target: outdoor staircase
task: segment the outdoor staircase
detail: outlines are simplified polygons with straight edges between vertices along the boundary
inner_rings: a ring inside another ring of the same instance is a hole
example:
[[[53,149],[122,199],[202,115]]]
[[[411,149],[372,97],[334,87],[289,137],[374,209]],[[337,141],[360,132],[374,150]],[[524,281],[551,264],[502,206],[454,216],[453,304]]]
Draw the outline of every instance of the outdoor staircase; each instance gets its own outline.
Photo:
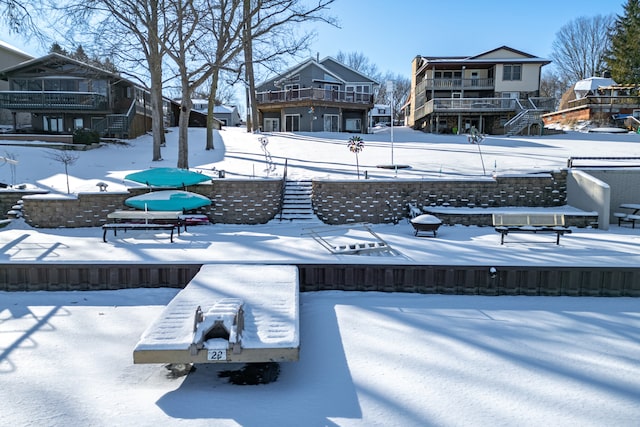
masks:
[[[312,189],[312,184],[310,180],[298,181],[287,180],[285,184],[282,209],[280,215],[280,221],[319,221],[315,213],[314,213],[311,199]]]
[[[521,111],[515,116],[505,124],[505,136],[511,136],[516,135],[526,128],[529,128],[533,124],[538,124],[541,130],[544,125],[541,118],[541,110],[536,110],[526,109]]]

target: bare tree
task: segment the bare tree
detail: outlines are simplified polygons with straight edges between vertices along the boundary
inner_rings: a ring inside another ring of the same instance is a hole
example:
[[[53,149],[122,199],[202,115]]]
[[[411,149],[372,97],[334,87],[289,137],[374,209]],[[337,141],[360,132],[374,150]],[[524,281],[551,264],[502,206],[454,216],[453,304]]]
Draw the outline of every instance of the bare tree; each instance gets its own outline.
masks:
[[[570,85],[563,81],[556,72],[547,70],[542,74],[540,85],[540,97],[546,97],[553,98],[557,100],[560,100],[564,93]]]
[[[3,19],[4,23],[8,26],[10,32],[27,36],[41,34],[37,26],[34,22],[34,13],[38,10],[42,10],[42,4],[41,0],[28,0],[24,1],[12,0],[0,0],[0,11],[2,11]]]
[[[361,52],[352,52],[346,53],[342,51],[338,51],[335,59],[343,64],[348,66],[353,69],[372,78],[380,80],[381,73],[379,71],[376,64],[371,63],[368,57],[367,57]]]
[[[165,41],[168,34],[174,29],[163,14],[166,8],[165,0],[86,0],[82,2],[74,2],[63,5],[62,9],[71,23],[70,27],[71,33],[69,38],[78,33],[89,34],[94,40],[94,44],[100,46],[122,62],[134,64],[136,69],[142,67],[147,71],[150,82],[150,103],[152,118],[152,134],[153,140],[152,161],[162,160],[161,150],[164,140],[163,89],[163,62]],[[124,73],[144,84],[145,82],[133,73]],[[138,56],[141,51],[142,57]]]
[[[613,15],[598,15],[592,18],[580,17],[563,26],[557,34],[552,46],[553,50],[551,57],[561,79],[567,82],[574,82],[600,74],[605,68],[604,58],[609,46],[608,31],[614,21]]]
[[[381,84],[376,97],[375,103],[381,104],[390,105],[394,115],[393,119],[396,120],[401,117],[402,107],[405,103],[411,87],[411,80],[408,78],[398,74],[394,75],[392,72],[388,72],[384,75],[377,78]],[[390,81],[393,83],[393,93],[388,93],[386,82]]]
[[[210,22],[211,36],[215,45],[214,52],[212,57],[206,49],[201,53],[207,58],[210,65],[210,70],[208,104],[206,150],[214,149],[213,134],[214,108],[217,100],[221,99],[218,95],[220,73],[224,70],[228,70],[229,64],[244,50],[241,41],[241,34],[244,29],[243,12],[240,8],[241,0],[210,0],[209,9],[218,12],[210,15]]]
[[[189,169],[188,152],[188,131],[189,119],[192,107],[192,93],[207,80],[211,74],[211,69],[198,54],[196,47],[205,37],[201,23],[201,19],[205,10],[204,6],[206,2],[199,2],[195,0],[167,0],[167,11],[170,15],[170,20],[175,23],[175,30],[169,36],[165,44],[166,52],[176,68],[176,77],[179,81],[181,94],[178,139],[178,153],[177,168]]]
[[[68,195],[70,193],[69,176],[68,171],[68,167],[74,164],[78,160],[79,156],[70,151],[64,150],[52,150],[48,153],[47,157],[55,161],[62,163],[64,167],[66,179],[67,191]]]

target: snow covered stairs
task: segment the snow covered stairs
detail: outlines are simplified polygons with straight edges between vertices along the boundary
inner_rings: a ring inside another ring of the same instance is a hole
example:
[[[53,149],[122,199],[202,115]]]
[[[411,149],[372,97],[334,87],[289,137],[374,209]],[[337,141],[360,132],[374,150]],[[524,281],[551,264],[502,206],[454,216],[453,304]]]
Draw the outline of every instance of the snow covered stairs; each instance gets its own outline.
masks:
[[[296,181],[286,180],[283,198],[283,204],[280,216],[280,220],[299,221],[308,221],[312,220],[317,221],[317,217],[314,212],[311,199],[312,189],[312,182],[309,180]]]

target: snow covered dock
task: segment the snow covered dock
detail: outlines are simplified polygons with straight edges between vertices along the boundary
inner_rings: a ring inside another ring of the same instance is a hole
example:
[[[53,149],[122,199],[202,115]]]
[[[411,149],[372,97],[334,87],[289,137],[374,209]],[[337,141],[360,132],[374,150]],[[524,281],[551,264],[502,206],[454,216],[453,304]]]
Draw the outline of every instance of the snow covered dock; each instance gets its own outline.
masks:
[[[203,266],[185,288],[181,290],[143,334],[133,353],[134,363],[210,363],[241,362],[245,363],[297,361],[299,356],[299,284],[297,267],[286,265],[255,265],[209,264]]]

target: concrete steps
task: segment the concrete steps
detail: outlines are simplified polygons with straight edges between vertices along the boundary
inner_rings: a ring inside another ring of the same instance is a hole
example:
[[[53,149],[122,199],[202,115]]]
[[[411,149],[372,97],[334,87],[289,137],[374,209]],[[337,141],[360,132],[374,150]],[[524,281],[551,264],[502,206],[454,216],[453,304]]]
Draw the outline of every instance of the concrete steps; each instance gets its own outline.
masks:
[[[288,180],[285,185],[283,205],[280,217],[281,221],[317,221],[318,219],[314,212],[311,199],[312,189],[312,185],[311,181],[290,181]]]

